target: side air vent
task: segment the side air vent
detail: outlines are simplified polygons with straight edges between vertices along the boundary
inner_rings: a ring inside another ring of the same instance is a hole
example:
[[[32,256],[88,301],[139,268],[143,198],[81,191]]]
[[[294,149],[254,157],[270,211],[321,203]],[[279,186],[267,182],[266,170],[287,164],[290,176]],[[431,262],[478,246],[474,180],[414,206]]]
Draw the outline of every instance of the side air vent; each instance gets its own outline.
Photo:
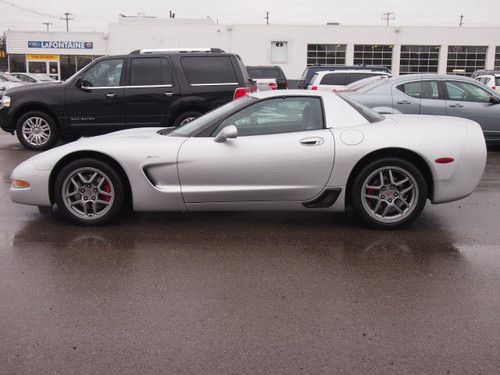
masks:
[[[175,127],[169,127],[161,129],[157,132],[157,133],[161,135],[166,135],[170,133],[174,128]]]

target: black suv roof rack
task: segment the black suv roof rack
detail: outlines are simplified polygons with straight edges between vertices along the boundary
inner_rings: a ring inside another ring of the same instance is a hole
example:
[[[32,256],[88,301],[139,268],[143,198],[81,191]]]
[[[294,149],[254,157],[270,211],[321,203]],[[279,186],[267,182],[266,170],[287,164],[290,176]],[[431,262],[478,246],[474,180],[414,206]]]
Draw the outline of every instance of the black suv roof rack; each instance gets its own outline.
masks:
[[[223,53],[224,50],[217,48],[160,48],[158,49],[146,49],[134,50],[129,54],[153,54],[174,53]]]

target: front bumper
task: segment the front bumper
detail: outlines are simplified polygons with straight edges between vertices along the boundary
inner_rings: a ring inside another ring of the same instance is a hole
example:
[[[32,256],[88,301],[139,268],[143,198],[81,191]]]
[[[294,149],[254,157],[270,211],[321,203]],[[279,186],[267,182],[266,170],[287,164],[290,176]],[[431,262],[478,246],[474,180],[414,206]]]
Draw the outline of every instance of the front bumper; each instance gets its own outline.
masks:
[[[42,170],[36,169],[33,163],[29,160],[19,165],[11,174],[11,179],[21,180],[29,182],[30,186],[27,188],[10,188],[10,195],[13,202],[30,205],[43,206],[49,206],[51,205],[49,193],[49,184],[50,170]]]
[[[10,115],[10,108],[0,108],[0,128],[5,131],[10,133],[14,133],[15,127],[12,122],[12,119]]]

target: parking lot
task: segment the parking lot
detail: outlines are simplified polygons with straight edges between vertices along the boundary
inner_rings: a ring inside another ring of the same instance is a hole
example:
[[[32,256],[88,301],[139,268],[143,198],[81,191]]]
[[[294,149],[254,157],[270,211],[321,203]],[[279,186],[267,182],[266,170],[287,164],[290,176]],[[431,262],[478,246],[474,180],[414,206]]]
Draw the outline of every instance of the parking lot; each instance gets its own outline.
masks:
[[[81,228],[40,215],[36,208],[12,204],[8,195],[10,170],[34,153],[23,150],[15,138],[5,134],[0,135],[0,162],[3,180],[0,190],[0,367],[3,373],[121,374],[132,373],[254,373],[498,373],[500,366],[500,234],[498,225],[500,209],[500,150],[489,150],[487,169],[479,188],[468,199],[437,206],[428,205],[421,218],[408,229],[397,231],[374,231],[343,215],[312,213],[243,213],[137,214],[104,228]]]

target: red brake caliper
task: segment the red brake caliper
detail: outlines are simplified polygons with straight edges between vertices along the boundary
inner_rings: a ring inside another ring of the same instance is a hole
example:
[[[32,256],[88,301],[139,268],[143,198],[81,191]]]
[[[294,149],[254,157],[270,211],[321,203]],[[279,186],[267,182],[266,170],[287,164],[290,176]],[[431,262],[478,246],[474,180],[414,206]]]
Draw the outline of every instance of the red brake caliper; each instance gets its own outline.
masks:
[[[110,184],[107,184],[107,183],[103,186],[103,190],[108,193],[112,192],[111,191],[111,187]],[[111,197],[112,196],[106,195],[104,195],[103,199],[104,201],[109,202]]]

